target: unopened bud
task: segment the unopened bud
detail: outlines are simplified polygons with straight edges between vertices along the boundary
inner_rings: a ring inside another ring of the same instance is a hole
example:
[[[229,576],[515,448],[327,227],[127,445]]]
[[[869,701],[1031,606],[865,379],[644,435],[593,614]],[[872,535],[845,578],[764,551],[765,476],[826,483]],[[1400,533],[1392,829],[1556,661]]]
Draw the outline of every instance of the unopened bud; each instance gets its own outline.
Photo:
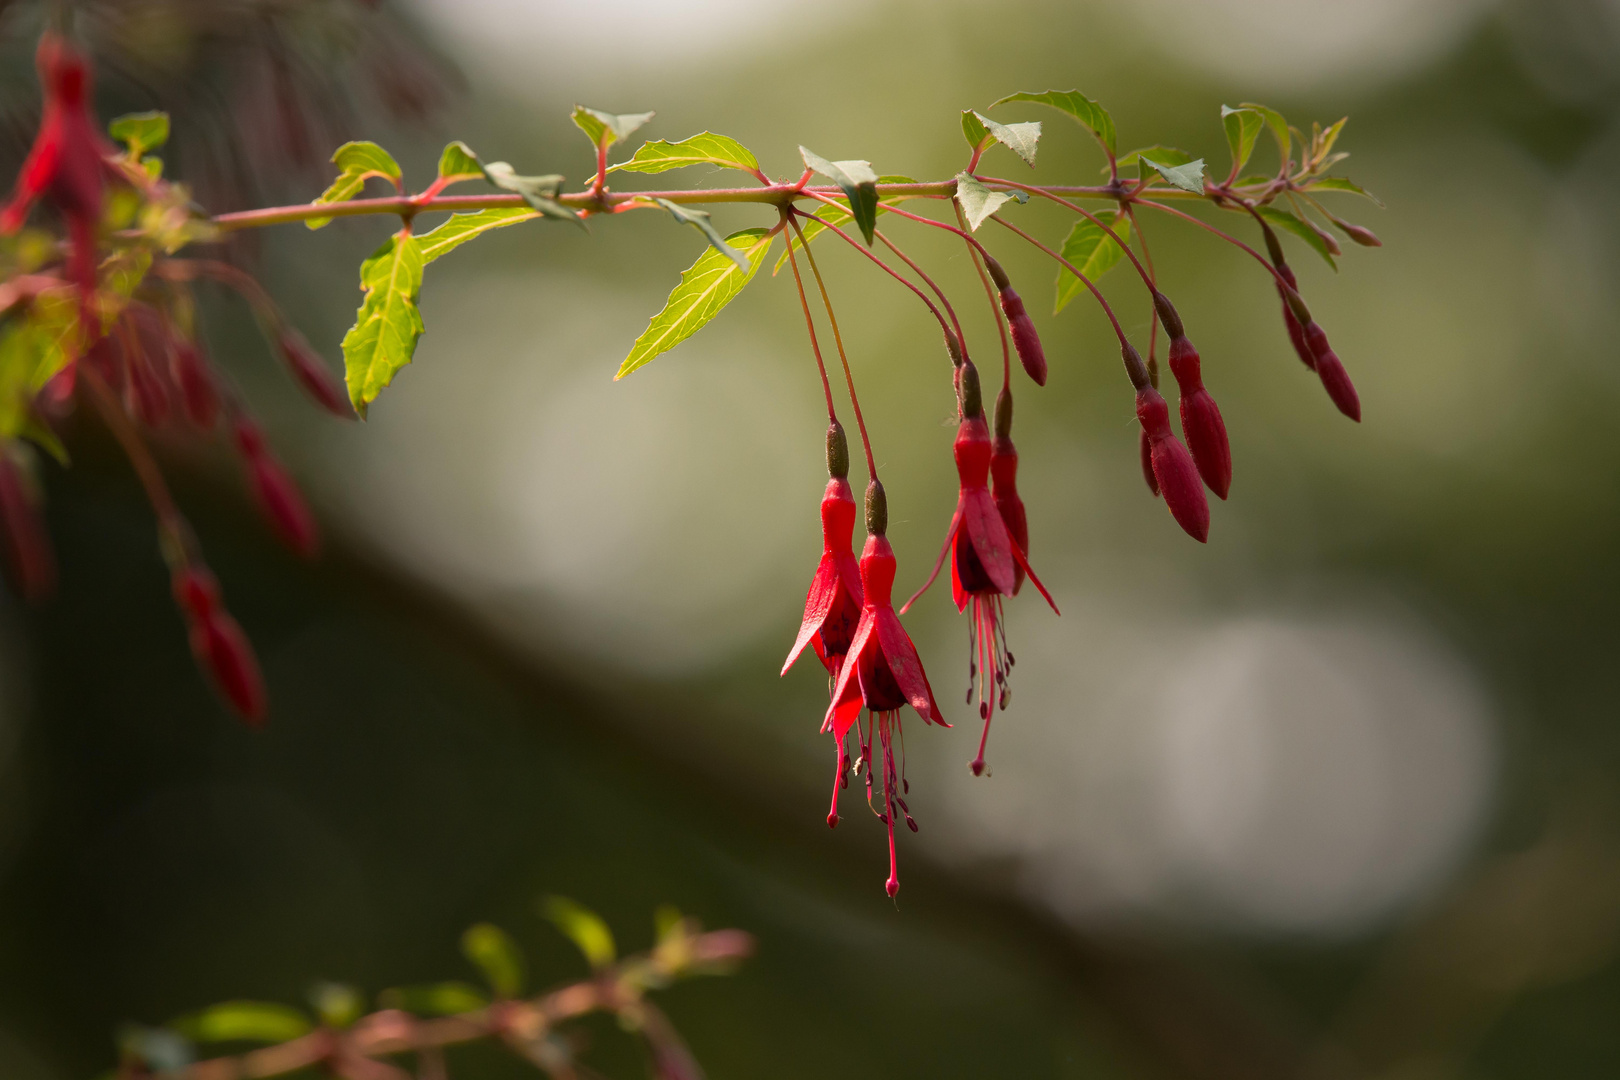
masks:
[[[1160,494],[1158,483],[1153,471],[1151,443],[1146,431],[1139,429],[1139,448],[1141,465],[1145,481],[1152,495],[1156,497]]]
[[[1194,460],[1204,481],[1219,498],[1226,500],[1231,480],[1231,458],[1228,437],[1219,409],[1202,382],[1199,355],[1188,338],[1180,337],[1173,340],[1170,347],[1169,363],[1180,390],[1180,413],[1183,431]]]
[[[1313,231],[1323,242],[1330,254],[1337,256],[1342,255],[1342,250],[1332,233],[1313,222],[1307,220],[1307,223]]]
[[[1010,280],[997,260],[986,253],[981,253],[985,260],[987,269],[998,290],[1006,290],[1009,286]]]
[[[3,532],[6,570],[17,593],[31,603],[40,602],[52,592],[56,579],[55,560],[33,486],[9,447],[0,443],[0,528]]]
[[[1013,419],[1013,399],[1009,387],[1004,387],[997,395],[994,420],[994,434],[1000,439],[1010,438]]]
[[[1360,422],[1361,416],[1359,397],[1343,365],[1330,346],[1325,334],[1318,325],[1313,322],[1304,327],[1306,340],[1314,357],[1316,370],[1330,398],[1342,413],[1356,422]]]
[[[172,589],[175,600],[190,621],[203,621],[211,617],[218,611],[221,597],[217,579],[206,567],[196,563],[186,563],[175,572],[172,579]]]
[[[1156,310],[1168,336],[1172,339],[1184,337],[1184,327],[1178,313],[1167,297],[1156,289],[1153,289],[1153,298]]]
[[[971,361],[965,361],[958,374],[957,385],[961,414],[963,418],[983,417],[981,385],[976,367]]]
[[[1361,226],[1341,221],[1336,219],[1335,224],[1359,245],[1367,247],[1382,247],[1382,242],[1371,230]]]
[[[260,726],[266,718],[268,704],[261,672],[251,645],[235,620],[226,611],[220,610],[203,619],[193,621],[189,635],[191,648],[198,664],[208,675],[218,691],[241,717],[252,726]]]
[[[1145,386],[1137,393],[1137,416],[1151,444],[1151,466],[1160,492],[1177,523],[1198,542],[1207,542],[1209,519],[1208,505],[1197,469],[1187,449],[1171,432],[1167,405],[1158,391]]]
[[[313,516],[296,485],[281,465],[267,450],[262,433],[246,415],[238,415],[234,424],[235,439],[248,467],[250,480],[259,503],[276,532],[293,551],[306,558],[312,558],[319,549],[319,535]]]
[[[882,483],[874,478],[870,481],[865,494],[865,516],[867,533],[872,536],[882,536],[886,534],[888,511],[885,491]]]
[[[343,419],[356,419],[356,415],[343,385],[297,331],[288,329],[279,336],[279,349],[291,373],[307,394],[330,413]]]
[[[1150,388],[1152,380],[1149,372],[1136,349],[1128,342],[1122,342],[1122,357],[1127,373],[1135,389],[1139,392],[1145,388]]]
[[[171,356],[171,366],[187,417],[196,426],[205,430],[213,427],[220,409],[220,400],[213,376],[206,361],[193,343],[186,341],[176,341]]]
[[[963,363],[963,353],[961,344],[954,333],[946,329],[943,334],[948,353],[954,369]]]
[[[836,419],[831,419],[826,434],[826,458],[829,477],[839,479],[847,479],[849,468],[849,453],[847,439],[843,428]]]
[[[1002,309],[1008,321],[1014,347],[1027,374],[1038,386],[1044,386],[1047,379],[1048,367],[1043,348],[1032,320],[1018,294],[1009,286],[1002,286],[999,296]]]
[[[1310,369],[1315,370],[1315,359],[1305,338],[1303,326],[1295,314],[1289,301],[1289,294],[1282,284],[1274,282],[1283,303],[1282,309],[1288,336],[1293,347],[1304,365]],[[1297,291],[1296,280],[1291,269],[1285,262],[1278,266],[1279,274]]]

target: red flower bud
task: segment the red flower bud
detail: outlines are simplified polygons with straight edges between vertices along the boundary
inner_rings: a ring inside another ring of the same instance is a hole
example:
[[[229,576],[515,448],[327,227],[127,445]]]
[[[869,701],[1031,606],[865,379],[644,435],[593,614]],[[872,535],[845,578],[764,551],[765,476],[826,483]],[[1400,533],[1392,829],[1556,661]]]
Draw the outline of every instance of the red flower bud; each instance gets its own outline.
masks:
[[[1364,227],[1346,222],[1336,220],[1336,224],[1357,244],[1368,247],[1382,247],[1382,242],[1371,230]]]
[[[53,552],[40,513],[37,498],[20,466],[6,447],[0,444],[0,528],[3,532],[6,569],[17,592],[30,603],[38,603],[54,589],[56,571]]]
[[[1186,448],[1170,431],[1168,405],[1158,391],[1146,385],[1137,392],[1137,416],[1151,444],[1151,466],[1160,491],[1177,523],[1198,542],[1207,542],[1209,523],[1208,506],[1196,467]]]
[[[1158,497],[1160,493],[1158,483],[1153,471],[1151,442],[1146,430],[1139,430],[1139,448],[1141,464],[1146,483],[1152,495]]]
[[[1037,385],[1044,386],[1047,378],[1047,364],[1042,346],[1034,325],[1019,295],[1009,285],[1001,288],[999,293],[1002,309],[1009,322],[1013,344],[1027,374]]]
[[[240,414],[235,420],[234,433],[237,444],[247,466],[252,486],[260,504],[278,534],[297,553],[306,558],[314,557],[319,547],[318,530],[308,506],[292,479],[266,448],[262,433],[252,421]]]
[[[1315,369],[1315,360],[1310,347],[1306,340],[1303,328],[1287,300],[1287,294],[1280,283],[1276,283],[1277,292],[1283,301],[1283,314],[1289,338],[1298,356],[1307,368]],[[1285,263],[1278,263],[1277,268],[1279,273],[1297,292],[1297,281],[1290,267]]]
[[[1188,338],[1182,336],[1172,340],[1169,352],[1169,364],[1180,389],[1180,413],[1183,431],[1200,475],[1219,498],[1226,500],[1231,480],[1231,458],[1228,438],[1220,412],[1214,401],[1202,384],[1200,357]]]
[[[221,609],[191,623],[189,639],[195,659],[214,684],[217,690],[244,720],[253,726],[261,726],[266,717],[268,704],[262,676],[254,651],[239,625],[228,613]]]
[[[1331,348],[1325,334],[1316,323],[1312,322],[1305,327],[1306,338],[1316,362],[1316,370],[1330,398],[1342,413],[1356,422],[1360,422],[1361,416],[1359,397],[1342,363]]]
[[[186,415],[196,427],[206,430],[211,429],[215,423],[220,409],[220,399],[213,375],[206,361],[193,343],[181,340],[174,343],[171,355],[171,366],[174,380],[178,387]]]
[[[174,573],[172,581],[172,589],[176,602],[191,622],[204,621],[220,610],[221,595],[218,581],[206,567],[193,564],[187,564]]]
[[[1322,240],[1329,253],[1336,257],[1342,255],[1342,249],[1332,233],[1313,222],[1308,222],[1311,228]]]
[[[297,331],[288,329],[280,335],[279,346],[282,356],[294,378],[311,398],[333,415],[346,419],[357,419],[345,387]]]

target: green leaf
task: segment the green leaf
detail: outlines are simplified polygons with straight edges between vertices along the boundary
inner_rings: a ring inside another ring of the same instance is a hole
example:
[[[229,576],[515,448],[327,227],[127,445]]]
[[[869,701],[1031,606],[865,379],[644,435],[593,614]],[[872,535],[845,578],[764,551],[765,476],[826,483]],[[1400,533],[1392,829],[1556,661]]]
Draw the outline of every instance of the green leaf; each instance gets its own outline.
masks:
[[[1316,154],[1323,158],[1327,157],[1331,152],[1349,117],[1344,117],[1322,132],[1316,142]]]
[[[1255,143],[1265,123],[1264,117],[1252,108],[1232,108],[1222,104],[1221,117],[1234,164],[1234,172],[1241,170],[1251,157]]]
[[[1196,194],[1204,194],[1204,160],[1198,159],[1183,165],[1173,166],[1162,164],[1144,156],[1140,162],[1150,167],[1172,186]]]
[[[809,219],[800,221],[801,231],[807,244],[830,225],[843,226],[853,219],[845,207],[840,204],[824,204]],[[788,245],[773,267],[772,276],[776,276],[789,261],[791,251],[801,250],[797,237],[787,234]],[[879,215],[886,213],[890,205],[920,197],[911,195],[895,195],[880,199],[877,209]],[[879,185],[916,183],[911,177],[896,175],[883,175],[878,178]]]
[[[403,191],[402,174],[400,168],[389,153],[373,142],[349,142],[338,148],[331,161],[340,168],[339,175],[325,191],[312,202],[318,204],[346,201],[355,197],[362,191],[366,180],[373,177],[385,178],[393,183],[397,191]],[[305,222],[310,229],[318,229],[329,223],[331,218],[318,218]]]
[[[36,394],[49,376],[39,377],[50,363],[49,351],[55,338],[52,330],[36,323],[35,315],[32,311],[28,319],[7,319],[0,323],[0,436],[7,438],[25,438],[39,446],[65,465],[69,456],[59,438],[36,411]],[[77,326],[76,303],[71,314],[73,328]]]
[[[395,234],[362,264],[360,275],[365,296],[355,323],[342,340],[350,399],[360,417],[364,420],[369,405],[400,369],[411,361],[416,344],[424,328],[417,304],[425,264],[419,240],[410,234]]]
[[[994,139],[982,118],[976,111],[969,109],[961,112],[961,125],[964,137],[972,150],[976,153],[986,149]]]
[[[801,145],[799,149],[805,165],[838,185],[848,199],[851,213],[869,247],[873,243],[876,220],[877,195],[876,188],[878,177],[867,160],[845,160],[834,162],[820,156]]]
[[[706,164],[758,174],[758,161],[751,152],[731,138],[706,131],[675,143],[662,140],[644,143],[629,161],[610,166],[609,172],[621,170],[651,174],[693,165]]]
[[[1194,161],[1193,156],[1186,151],[1161,145],[1134,150],[1119,158],[1117,164],[1122,168],[1131,165],[1138,165],[1142,157],[1146,156],[1159,163],[1173,166],[1184,165]]]
[[[1284,163],[1289,159],[1291,148],[1291,137],[1288,123],[1281,113],[1266,106],[1253,103],[1241,103],[1240,108],[1252,110],[1260,116],[1271,131],[1278,145],[1281,159]]]
[[[297,1010],[281,1004],[251,1001],[230,1001],[217,1004],[173,1022],[168,1026],[195,1042],[218,1042],[245,1041],[269,1044],[282,1043],[309,1033],[311,1026],[307,1018]]]
[[[1105,108],[1077,91],[1047,91],[1039,93],[1021,92],[1010,95],[993,103],[992,108],[1008,103],[1024,101],[1048,105],[1068,114],[1089,130],[1105,149],[1111,159],[1116,154],[1116,131],[1113,119]]]
[[[963,120],[964,135],[969,132],[969,115],[985,131],[986,135],[1010,149],[1028,165],[1034,168],[1038,142],[1041,135],[1041,122],[1028,122],[1004,125],[970,110],[964,113]],[[981,149],[983,145],[975,145],[975,151]]]
[[[487,997],[468,984],[456,981],[435,984],[394,988],[379,994],[379,1003],[386,1007],[399,1009],[416,1014],[443,1016],[474,1011],[486,1007],[489,1003]]]
[[[131,160],[139,160],[146,151],[158,149],[166,143],[170,132],[170,118],[166,112],[151,111],[123,115],[111,121],[108,130],[112,138],[126,144]]]
[[[605,922],[593,912],[574,901],[561,896],[548,896],[540,902],[541,913],[578,947],[593,969],[599,970],[612,964],[616,956],[615,944],[611,932]]]
[[[598,148],[606,148],[618,141],[624,139],[651,120],[656,114],[652,112],[633,114],[612,114],[576,105],[571,116],[573,121]]]
[[[464,142],[455,141],[448,144],[442,152],[438,167],[438,175],[441,181],[449,183],[480,178],[484,176],[484,170],[478,157]]]
[[[491,230],[533,220],[541,216],[538,212],[519,208],[495,208],[481,211],[455,214],[436,228],[417,237],[424,264],[429,263],[466,242]]]
[[[1122,260],[1125,255],[1121,246],[1108,238],[1103,229],[1087,218],[1076,221],[1063,245],[1060,254],[1094,283]],[[1060,267],[1057,280],[1054,314],[1059,313],[1086,286],[1065,267]],[[1128,216],[1118,211],[1107,211],[1097,215],[1120,240],[1128,242],[1131,222]]]
[[[766,229],[756,228],[731,234],[726,241],[740,249],[749,260],[750,269],[745,273],[731,260],[711,248],[704,251],[693,265],[682,274],[681,281],[671,293],[663,309],[653,317],[616,373],[615,380],[623,378],[689,337],[717,315],[755,275],[762,264],[773,238]]]
[[[1309,191],[1328,190],[1350,192],[1364,196],[1381,208],[1385,205],[1373,194],[1347,178],[1337,177],[1324,177],[1311,182],[1304,190]]]
[[[498,998],[511,998],[521,994],[524,982],[524,961],[514,941],[501,929],[489,923],[480,923],[468,929],[462,937],[462,954],[482,971]]]
[[[482,167],[485,178],[496,187],[519,194],[528,205],[545,217],[572,222],[585,229],[585,222],[576,212],[554,200],[561,190],[564,177],[558,174],[535,176],[517,175],[511,165],[503,161],[490,163]]]
[[[700,231],[716,251],[730,259],[745,273],[750,269],[748,262],[741,253],[729,245],[713,225],[709,212],[689,208],[665,198],[655,198],[653,201],[671,213],[678,222],[692,225]]]
[[[1022,192],[1012,191],[994,191],[967,173],[963,172],[956,176],[956,199],[965,214],[971,231],[976,231],[984,221],[1009,201],[1027,202],[1028,196]]]
[[[312,986],[309,993],[309,1000],[322,1024],[335,1029],[347,1029],[362,1015],[363,1002],[359,993],[353,986],[327,981],[321,981]]]
[[[1323,237],[1306,223],[1292,213],[1275,206],[1259,206],[1257,210],[1261,217],[1271,224],[1289,231],[1302,239],[1332,267],[1337,270],[1336,262]]]

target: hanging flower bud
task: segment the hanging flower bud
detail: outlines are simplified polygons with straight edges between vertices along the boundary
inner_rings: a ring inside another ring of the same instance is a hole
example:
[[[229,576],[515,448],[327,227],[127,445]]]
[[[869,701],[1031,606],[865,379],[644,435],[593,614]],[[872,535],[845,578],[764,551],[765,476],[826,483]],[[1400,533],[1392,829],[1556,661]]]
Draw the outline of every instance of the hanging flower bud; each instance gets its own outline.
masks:
[[[1170,341],[1169,364],[1180,388],[1180,413],[1184,435],[1200,474],[1213,492],[1223,500],[1227,498],[1231,479],[1231,456],[1227,434],[1217,405],[1202,383],[1199,354],[1188,338],[1181,336]]]
[[[1330,254],[1337,257],[1342,255],[1342,250],[1337,240],[1330,231],[1306,219],[1309,226],[1312,230],[1322,241]]]
[[[1160,493],[1157,480],[1153,471],[1151,442],[1146,431],[1139,429],[1139,448],[1141,464],[1145,481],[1152,495],[1158,497]]]
[[[312,514],[297,487],[281,465],[268,451],[261,430],[244,414],[238,414],[233,421],[233,437],[247,467],[256,497],[276,531],[292,550],[306,558],[312,558],[318,552],[319,536]]]
[[[1015,349],[1027,374],[1039,386],[1045,386],[1048,370],[1044,351],[1033,323],[1021,298],[1012,288],[1005,272],[996,260],[986,255],[987,268],[998,289],[1001,307],[1008,321]]]
[[[278,341],[279,350],[293,377],[310,397],[330,413],[344,419],[357,419],[343,383],[337,378],[299,332],[289,327],[281,331]]]
[[[55,585],[56,571],[54,556],[42,518],[38,495],[17,457],[18,449],[6,444],[0,444],[0,531],[3,535],[6,570],[9,578],[19,595],[30,603],[38,603],[51,593]]]
[[[852,551],[852,533],[858,511],[847,478],[849,457],[847,443],[842,427],[835,419],[828,424],[827,451],[830,478],[821,505],[823,552],[807,596],[800,631],[781,672],[784,676],[807,646],[812,647],[832,678],[837,678],[862,609],[863,595],[859,569]]]
[[[1176,521],[1189,535],[1200,542],[1208,542],[1209,510],[1197,469],[1190,454],[1170,430],[1168,406],[1157,390],[1145,385],[1137,390],[1136,409],[1142,429],[1149,439],[1152,470],[1162,496]]]
[[[220,410],[220,399],[214,376],[208,363],[194,343],[176,339],[171,350],[171,366],[173,378],[179,389],[182,403],[188,419],[198,428],[208,430],[214,426]]]
[[[1356,422],[1360,422],[1361,416],[1359,397],[1343,365],[1330,346],[1324,331],[1313,321],[1304,327],[1307,342],[1314,358],[1317,372],[1330,398],[1342,413]]]
[[[243,719],[253,726],[261,726],[267,715],[268,703],[261,672],[254,652],[239,624],[222,606],[217,579],[204,567],[188,562],[175,571],[172,582],[173,592],[187,622],[189,643],[195,659],[219,693]]]
[[[1335,224],[1345,232],[1353,241],[1362,246],[1369,247],[1382,247],[1382,242],[1371,230],[1364,227],[1335,219]]]
[[[1017,490],[1018,453],[1010,435],[1012,423],[1012,397],[1009,389],[1004,387],[997,397],[995,420],[995,435],[992,445],[990,469],[994,502],[1011,538],[1027,559],[1029,548],[1029,538],[1026,510]],[[1017,595],[1026,577],[1023,565],[1015,565],[1013,595]]]

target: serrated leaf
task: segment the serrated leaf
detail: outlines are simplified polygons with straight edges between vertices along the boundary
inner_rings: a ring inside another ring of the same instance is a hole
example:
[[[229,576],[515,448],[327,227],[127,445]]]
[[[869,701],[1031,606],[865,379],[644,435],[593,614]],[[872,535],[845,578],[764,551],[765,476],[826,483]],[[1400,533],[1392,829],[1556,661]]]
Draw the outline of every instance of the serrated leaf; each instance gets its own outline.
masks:
[[[339,167],[339,175],[325,191],[312,202],[316,205],[350,200],[361,192],[367,179],[374,177],[385,178],[392,182],[397,190],[403,190],[402,173],[399,166],[388,152],[371,141],[348,142],[339,147],[332,157],[332,163]],[[318,229],[329,223],[331,218],[309,219],[305,224],[311,229]]]
[[[1004,204],[1010,201],[1026,202],[1028,196],[1021,192],[1011,191],[994,191],[964,171],[956,176],[957,189],[955,196],[965,215],[971,231],[975,231]]]
[[[800,229],[807,244],[825,230],[828,224],[842,226],[852,220],[846,208],[840,204],[824,204],[807,219],[800,221]],[[776,276],[790,259],[789,251],[801,250],[797,236],[786,235],[788,244],[773,266],[772,277]],[[885,213],[891,205],[921,196],[903,194],[881,198],[877,208],[877,215]],[[896,175],[883,175],[878,178],[879,185],[916,183],[911,177]]]
[[[759,271],[773,238],[767,230],[758,228],[736,232],[725,238],[728,243],[740,249],[749,261],[750,269],[745,273],[732,261],[711,248],[704,251],[690,268],[682,274],[681,281],[670,294],[663,309],[653,317],[614,376],[615,380],[623,378],[689,337],[717,315]]]
[[[500,928],[488,923],[480,923],[469,928],[464,934],[461,942],[463,955],[481,970],[498,998],[515,998],[522,992],[524,981],[524,960],[514,941]]]
[[[417,305],[425,263],[418,238],[409,234],[396,234],[362,264],[360,275],[365,298],[357,313],[357,321],[342,340],[350,398],[359,416],[364,420],[369,405],[402,367],[410,363],[424,326]]]
[[[1284,163],[1289,159],[1291,148],[1291,138],[1289,124],[1281,113],[1269,107],[1255,103],[1241,103],[1240,108],[1252,110],[1261,116],[1278,144],[1281,159]]]
[[[558,174],[549,174],[537,176],[518,175],[509,163],[503,161],[490,163],[483,166],[484,177],[494,186],[520,195],[528,205],[545,217],[572,222],[585,229],[585,222],[576,212],[555,200],[560,192],[564,177]]]
[[[158,149],[166,143],[170,132],[170,117],[165,111],[150,111],[123,115],[111,121],[108,130],[111,137],[127,145],[131,160],[139,160],[146,151]]]
[[[593,912],[574,901],[561,896],[548,896],[541,901],[540,912],[578,947],[593,969],[599,970],[612,964],[616,957],[616,947],[610,930],[602,919]]]
[[[981,151],[988,147],[993,138],[985,124],[976,111],[970,109],[961,111],[961,126],[963,134],[970,148],[976,153]]]
[[[175,1021],[168,1026],[191,1040],[204,1043],[242,1041],[270,1044],[282,1043],[306,1034],[312,1028],[309,1020],[298,1010],[282,1004],[241,1000],[220,1003]]]
[[[759,167],[754,155],[734,139],[706,131],[674,143],[662,140],[644,143],[629,161],[612,165],[608,171],[627,171],[645,173],[658,173],[677,168],[705,164],[757,174]]]
[[[379,1000],[385,1007],[399,1009],[419,1015],[445,1016],[474,1011],[486,1007],[489,1003],[487,997],[468,984],[456,980],[434,984],[402,987],[388,990],[379,995]]]
[[[873,243],[876,220],[877,195],[876,188],[878,177],[867,160],[854,160],[830,161],[801,146],[799,148],[805,165],[833,182],[844,192],[854,219],[868,245]]]
[[[1323,131],[1316,141],[1316,152],[1318,156],[1325,158],[1331,152],[1349,117],[1344,117]]]
[[[1076,221],[1064,243],[1060,253],[1088,279],[1095,282],[1125,257],[1122,246],[1109,239],[1104,230],[1090,220],[1083,218]],[[1054,314],[1062,311],[1085,286],[1067,267],[1059,267]],[[1120,240],[1128,242],[1131,222],[1129,216],[1117,211],[1107,211],[1097,215]]]
[[[620,140],[624,139],[651,120],[656,114],[651,112],[633,114],[611,114],[576,104],[571,117],[573,121],[597,147],[605,148]]]
[[[1198,159],[1183,165],[1172,166],[1143,157],[1141,163],[1147,165],[1160,175],[1166,182],[1179,189],[1198,194],[1204,193],[1204,159]]]
[[[1251,156],[1256,141],[1265,124],[1264,118],[1252,108],[1232,108],[1222,104],[1221,117],[1234,164],[1234,173],[1242,169]]]
[[[1178,148],[1156,145],[1135,150],[1119,158],[1117,164],[1122,168],[1131,165],[1138,165],[1142,157],[1146,156],[1162,164],[1175,166],[1187,164],[1194,160],[1193,156],[1187,152]]]
[[[729,245],[713,225],[709,212],[690,208],[664,198],[655,198],[653,201],[671,213],[678,222],[693,225],[704,235],[714,250],[730,259],[745,273],[750,269],[748,262],[742,254]]]
[[[438,175],[441,181],[448,183],[484,177],[483,167],[477,155],[463,141],[453,141],[444,148],[438,166]]]
[[[1008,103],[1024,101],[1048,105],[1068,114],[1089,130],[1112,158],[1116,152],[1116,131],[1113,119],[1106,109],[1096,102],[1077,91],[1055,91],[1050,90],[1039,93],[1020,92],[1007,96],[992,104],[992,108]]]
[[[1041,127],[1040,122],[1027,122],[1004,125],[970,110],[964,113],[963,122],[964,134],[968,133],[969,113],[978,125],[984,129],[986,136],[1002,144],[1019,156],[1029,167],[1034,167]],[[983,147],[976,145],[975,151]]]
[[[418,237],[424,265],[431,262],[466,242],[492,230],[536,219],[541,216],[538,212],[519,208],[495,208],[480,211],[455,214],[436,228]]]
[[[1316,230],[1292,213],[1275,206],[1258,206],[1257,211],[1261,217],[1271,224],[1286,230],[1302,239],[1332,267],[1337,270],[1336,262],[1324,239]]]
[[[1347,178],[1337,177],[1324,177],[1311,182],[1304,190],[1309,191],[1325,190],[1342,191],[1355,193],[1367,198],[1381,208],[1385,207],[1381,200],[1373,194]]]

